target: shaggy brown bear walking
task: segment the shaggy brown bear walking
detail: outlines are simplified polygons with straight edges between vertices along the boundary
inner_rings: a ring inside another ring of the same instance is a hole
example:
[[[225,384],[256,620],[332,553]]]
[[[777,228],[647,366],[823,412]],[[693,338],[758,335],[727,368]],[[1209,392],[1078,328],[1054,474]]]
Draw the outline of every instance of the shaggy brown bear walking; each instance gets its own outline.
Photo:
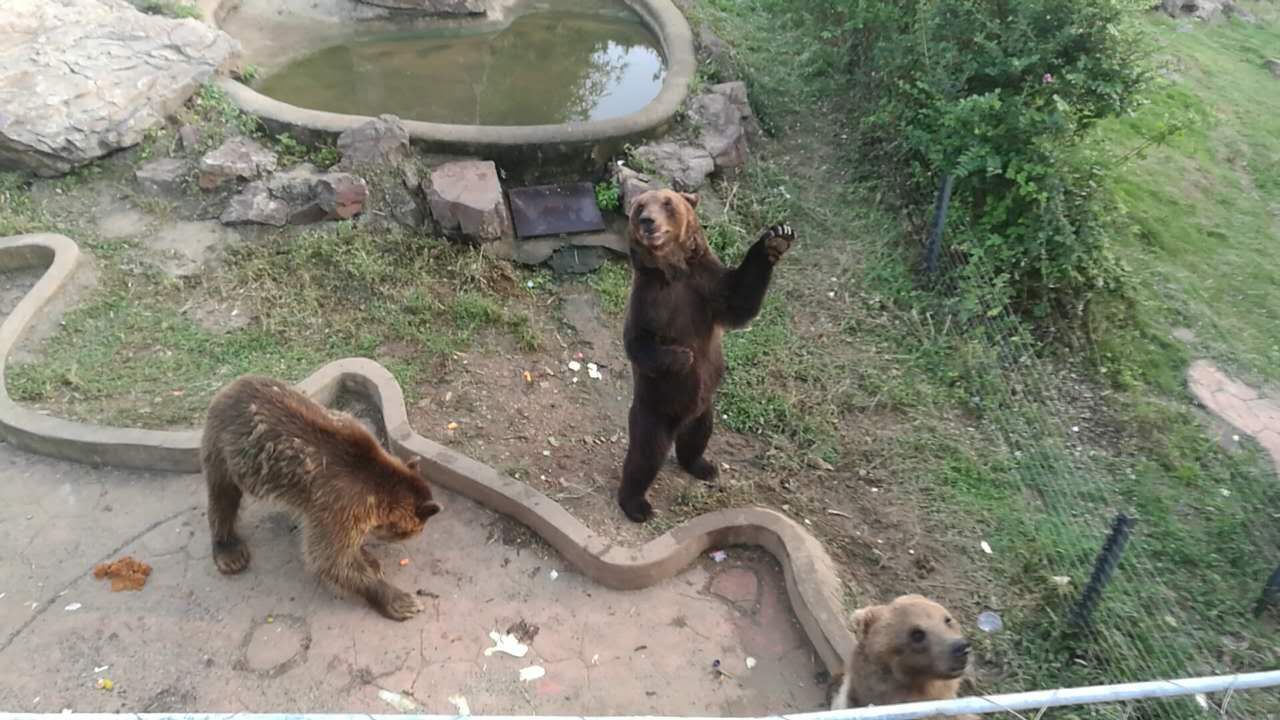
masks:
[[[278,380],[246,375],[225,388],[213,399],[203,433],[201,459],[208,490],[208,514],[215,565],[224,574],[240,573],[249,565],[250,552],[234,528],[242,495],[282,502],[302,514],[304,557],[308,568],[337,587],[361,595],[384,616],[403,621],[422,610],[416,598],[384,580],[378,562],[362,545],[367,534],[389,541],[402,541],[420,533],[426,520],[441,510],[424,478],[419,474],[416,459],[407,464],[387,452],[356,418],[330,411]]]
[[[724,267],[707,243],[695,212],[698,196],[666,190],[646,192],[637,199],[630,216],[630,253],[634,272],[624,331],[624,347],[633,367],[634,393],[629,415],[629,441],[618,499],[622,510],[631,521],[644,522],[653,515],[646,494],[674,443],[679,464],[693,476],[709,482],[719,474],[715,466],[702,457],[713,429],[713,398],[725,371],[721,339],[724,330],[745,327],[759,312],[775,265],[796,239],[789,225],[778,225],[765,230],[735,270]]]

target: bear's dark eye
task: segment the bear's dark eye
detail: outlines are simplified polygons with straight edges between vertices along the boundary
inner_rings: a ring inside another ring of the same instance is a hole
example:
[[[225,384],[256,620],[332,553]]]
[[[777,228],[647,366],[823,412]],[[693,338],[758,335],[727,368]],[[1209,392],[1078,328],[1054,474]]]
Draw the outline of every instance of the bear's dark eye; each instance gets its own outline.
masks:
[[[949,626],[953,625],[953,620],[950,616],[945,619],[945,623],[948,627]]]
[[[926,632],[919,628],[911,630],[910,637],[911,641],[915,643],[920,643],[925,641],[926,637]]]
[[[664,199],[663,203],[664,207],[668,209],[672,209],[673,205],[672,201],[668,198]]]

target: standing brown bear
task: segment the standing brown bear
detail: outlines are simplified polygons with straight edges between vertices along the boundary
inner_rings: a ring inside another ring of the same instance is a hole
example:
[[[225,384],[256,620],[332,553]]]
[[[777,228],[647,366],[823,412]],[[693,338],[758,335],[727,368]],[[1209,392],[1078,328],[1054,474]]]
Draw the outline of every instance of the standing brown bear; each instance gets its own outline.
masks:
[[[332,412],[276,379],[245,375],[221,390],[212,401],[203,435],[201,459],[207,484],[213,560],[221,573],[236,574],[249,565],[250,552],[234,529],[242,495],[279,501],[302,515],[304,556],[308,568],[338,588],[361,595],[383,616],[404,621],[422,609],[414,596],[391,585],[382,576],[379,562],[362,546],[367,533],[385,541],[402,541],[420,533],[426,520],[442,510],[414,461],[406,463],[388,453],[358,420],[346,414]]]
[[[832,700],[831,710],[870,705],[878,706],[955,698],[969,668],[971,645],[965,638],[949,612],[942,606],[919,595],[903,595],[886,605],[861,608],[853,614],[856,644],[846,663],[839,688]],[[960,720],[976,720],[975,716],[965,715]]]
[[[737,268],[725,268],[708,245],[696,214],[697,195],[656,189],[638,197],[630,214],[630,254],[634,271],[624,331],[625,350],[633,368],[634,390],[629,416],[629,443],[618,500],[624,514],[634,522],[646,522],[654,513],[646,495],[674,441],[678,463],[694,477],[710,482],[719,472],[703,455],[713,428],[713,398],[725,371],[722,343],[723,330],[745,327],[759,312],[775,265],[796,239],[791,227],[782,224],[765,229]]]

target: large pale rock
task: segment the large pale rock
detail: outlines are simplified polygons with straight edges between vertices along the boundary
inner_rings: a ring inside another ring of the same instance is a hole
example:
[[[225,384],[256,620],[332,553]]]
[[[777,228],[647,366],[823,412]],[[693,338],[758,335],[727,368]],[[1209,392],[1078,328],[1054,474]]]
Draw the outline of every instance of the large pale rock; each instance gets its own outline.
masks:
[[[205,190],[212,190],[229,181],[242,180],[253,180],[270,173],[276,169],[278,161],[277,155],[254,140],[240,135],[229,139],[200,159],[198,185]]]
[[[371,165],[396,165],[409,158],[411,153],[409,134],[400,119],[394,115],[384,114],[361,125],[343,132],[337,140],[337,146],[341,154],[340,168],[351,169],[365,167]]]
[[[691,192],[696,190],[705,184],[707,176],[716,170],[716,164],[712,156],[705,148],[667,142],[641,146],[633,152],[635,158],[646,166],[653,169],[655,174],[670,179],[672,186],[677,190]],[[644,192],[638,186],[633,192]]]
[[[736,169],[744,165],[747,157],[747,139],[739,109],[727,95],[716,93],[709,93],[692,98],[689,103],[689,116],[699,128],[699,142],[713,159],[717,170]]]
[[[433,170],[424,189],[428,199],[432,217],[445,233],[476,242],[485,243],[512,237],[512,226],[495,165],[489,161],[456,161],[443,164]]]
[[[0,0],[0,167],[28,170],[43,176],[56,176],[114,151],[134,145],[184,103],[199,85],[236,60],[240,45],[224,33],[194,19],[177,20],[140,13],[124,0]]]
[[[232,198],[229,204],[220,217],[220,221],[225,225],[259,224],[273,225],[278,227],[286,225],[290,218],[290,209],[287,203],[274,197],[265,183],[258,181],[250,184],[243,189],[241,193]]]
[[[1270,58],[1264,60],[1264,66],[1269,70],[1273,77],[1280,79],[1280,59]]]

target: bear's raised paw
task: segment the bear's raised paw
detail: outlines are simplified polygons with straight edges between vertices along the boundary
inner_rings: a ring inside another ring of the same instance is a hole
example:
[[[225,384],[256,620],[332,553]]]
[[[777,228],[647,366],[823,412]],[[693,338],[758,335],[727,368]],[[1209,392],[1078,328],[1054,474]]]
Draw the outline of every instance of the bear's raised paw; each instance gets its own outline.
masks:
[[[779,224],[767,228],[759,238],[765,242],[770,262],[775,264],[789,250],[796,240],[795,232],[789,224]]]

